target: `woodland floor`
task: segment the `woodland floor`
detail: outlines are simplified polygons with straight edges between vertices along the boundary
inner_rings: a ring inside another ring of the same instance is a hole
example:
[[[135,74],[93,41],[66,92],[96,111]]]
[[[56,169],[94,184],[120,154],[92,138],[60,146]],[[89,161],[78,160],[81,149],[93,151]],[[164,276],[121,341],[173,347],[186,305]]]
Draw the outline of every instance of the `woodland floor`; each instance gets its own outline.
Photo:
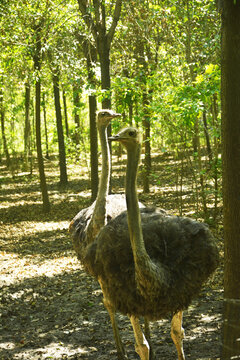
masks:
[[[34,171],[31,177],[17,169],[10,175],[3,164],[1,165],[0,182],[0,279],[1,283],[0,298],[1,321],[0,326],[0,360],[17,359],[31,360],[60,359],[96,359],[100,360],[117,359],[111,328],[107,314],[102,302],[102,297],[98,283],[84,272],[76,258],[68,232],[69,222],[80,209],[89,205],[89,185],[88,174],[83,171],[80,166],[69,166],[69,185],[64,189],[59,188],[56,161],[45,161],[51,205],[51,212],[47,215],[43,214],[37,173]],[[184,344],[186,359],[196,360],[219,359],[220,353],[223,296],[222,275],[222,264],[203,289],[199,297],[184,314],[185,339]],[[161,206],[173,213],[178,213],[177,205],[179,200],[176,194],[172,174],[176,174],[174,162],[166,155],[157,155],[154,162],[155,170],[154,184],[149,195],[140,194],[140,200],[148,205],[153,204]],[[151,324],[152,341],[157,359],[172,360],[178,358],[170,336],[170,318]],[[126,317],[119,315],[118,319],[122,337],[129,359],[138,359],[134,349],[134,340],[130,323]],[[122,160],[114,165],[113,191],[123,192],[123,179],[124,161]],[[193,204],[191,200],[191,186],[187,183],[183,211],[183,215],[194,214]],[[219,248],[222,254],[221,218],[213,229],[218,239]],[[162,180],[159,184],[158,175]]]

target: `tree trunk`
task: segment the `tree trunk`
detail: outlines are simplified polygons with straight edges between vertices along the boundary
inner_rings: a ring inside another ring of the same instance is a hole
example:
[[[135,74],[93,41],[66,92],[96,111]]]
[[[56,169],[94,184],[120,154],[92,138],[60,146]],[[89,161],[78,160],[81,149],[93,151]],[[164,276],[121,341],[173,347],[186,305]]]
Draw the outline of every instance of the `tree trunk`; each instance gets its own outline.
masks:
[[[120,17],[122,2],[122,0],[116,0],[112,17],[112,22],[107,32],[106,11],[104,2],[97,0],[93,2],[93,7],[91,4],[91,8],[94,9],[94,16],[95,22],[93,19],[90,8],[90,4],[83,0],[78,0],[79,8],[82,14],[84,20],[89,30],[92,34],[94,38],[97,51],[99,56],[101,72],[101,86],[102,90],[106,90],[106,96],[103,97],[102,104],[102,108],[111,109],[110,78],[110,51],[111,45],[118,21]],[[111,123],[107,130],[109,136],[111,133]],[[110,182],[109,191],[111,194],[111,174],[110,177]],[[110,154],[111,152],[111,143],[110,146]]]
[[[209,161],[210,167],[212,164],[212,160],[213,160],[212,156],[212,152],[210,140],[208,129],[207,122],[206,110],[204,108],[203,113],[203,119],[204,131],[206,142],[207,149]]]
[[[65,126],[66,136],[69,137],[69,132],[68,119],[67,110],[66,95],[65,91],[63,88],[62,95],[63,100],[64,116]]]
[[[208,215],[206,195],[204,178],[203,171],[202,161],[201,156],[201,148],[200,144],[199,127],[199,120],[196,116],[195,125],[196,135],[198,134],[198,136],[196,136],[196,150],[197,150],[196,155],[197,166],[198,170],[201,188],[201,192],[202,202],[204,214],[206,220]]]
[[[91,188],[92,194],[91,198],[93,202],[96,198],[98,189],[98,137],[96,123],[96,111],[97,105],[95,96],[89,96],[89,108],[90,130],[90,138],[91,160]]]
[[[224,312],[222,358],[224,360],[240,358],[240,265],[240,243],[239,239],[240,229],[240,198],[239,194],[240,184],[240,113],[239,109],[240,99],[240,54],[239,50],[240,38],[240,2],[232,0],[224,0],[222,12],[222,146],[223,168],[224,231],[224,243],[225,247],[224,264]]]
[[[29,166],[29,158],[31,150],[30,148],[31,144],[31,128],[29,112],[30,112],[30,86],[28,82],[26,82],[25,85],[25,118],[24,137],[24,151],[25,165],[27,170]]]
[[[148,88],[147,79],[149,72],[149,65],[145,58],[145,55],[148,55],[148,60],[150,57],[150,53],[147,48],[145,43],[145,39],[142,38],[142,34],[138,34],[138,44],[136,50],[137,50],[136,57],[139,65],[142,69],[141,73],[142,73],[140,81],[141,81],[142,93],[143,115],[143,119],[142,123],[144,130],[144,158],[143,181],[143,189],[144,193],[150,193],[150,188],[149,181],[151,166],[151,157],[150,134],[150,117],[151,117],[149,104],[150,105],[151,94],[151,90]]]
[[[62,121],[62,117],[60,100],[59,81],[59,75],[57,74],[53,74],[53,86],[54,94],[55,108],[56,118],[57,128],[58,140],[59,156],[60,178],[60,184],[61,186],[65,186],[68,182],[67,175],[66,160],[65,147],[63,130]]]
[[[111,85],[110,74],[110,47],[108,47],[107,42],[106,36],[100,38],[100,42],[101,46],[98,51],[99,53],[100,60],[101,74],[101,86],[102,90],[106,91],[106,93],[102,101],[102,108],[105,109],[111,109],[111,96],[110,89]],[[109,192],[111,195],[112,189],[112,168],[110,168],[110,175]],[[110,138],[111,135],[111,123],[110,123],[107,129],[107,133]],[[111,159],[112,157],[112,145],[110,141],[109,146]]]
[[[214,137],[214,149],[213,153],[214,157],[213,166],[214,189],[215,196],[214,197],[214,213],[213,218],[214,222],[216,220],[218,208],[219,184],[218,184],[220,176],[220,166],[218,157],[219,155],[221,145],[221,141],[220,136],[217,136],[217,133]],[[218,113],[217,98],[217,94],[213,94],[212,108],[212,120],[213,128],[217,129],[218,127]]]
[[[98,50],[100,59],[101,77],[101,86],[102,90],[106,91],[106,93],[102,101],[102,108],[105,109],[111,109],[111,98],[110,89],[111,85],[110,74],[110,47],[108,46],[106,36],[102,36],[99,40],[99,45]]]
[[[49,159],[49,150],[48,135],[47,122],[46,105],[45,92],[43,92],[42,97],[43,116],[44,120],[44,127],[45,135],[46,151],[46,158]]]
[[[145,112],[143,121],[144,135],[144,168],[143,185],[143,189],[144,193],[149,193],[150,191],[149,179],[150,175],[151,167],[151,153],[150,132],[150,128],[151,130],[150,123],[149,104],[148,93],[145,93],[143,97],[143,102],[144,110]],[[147,91],[145,88],[144,92]]]
[[[79,145],[80,143],[80,120],[79,113],[80,103],[79,90],[77,85],[74,85],[73,88],[73,95],[74,113],[75,131],[75,141],[76,145]]]
[[[10,157],[8,149],[6,137],[5,132],[5,111],[3,103],[3,92],[0,88],[0,108],[1,126],[2,136],[3,144],[3,148],[6,159],[6,163],[7,169],[10,165]]]
[[[40,179],[40,185],[42,194],[43,204],[43,211],[46,213],[50,211],[50,204],[48,194],[45,174],[43,158],[42,152],[41,137],[41,85],[40,76],[38,76],[35,85],[35,110],[36,132],[36,142],[37,152],[38,164]],[[34,59],[34,67],[35,71],[39,74],[41,67],[41,46],[40,29],[38,25],[36,28],[36,45]]]
[[[88,75],[88,84],[92,92],[88,95],[89,109],[89,116],[90,138],[90,155],[91,177],[91,200],[93,201],[97,198],[98,184],[98,133],[97,131],[96,120],[97,102],[95,93],[96,85],[96,78],[94,70],[94,65],[97,60],[97,52],[95,47],[88,41],[84,41],[83,46],[84,53],[86,58]],[[81,37],[79,40],[82,41]]]

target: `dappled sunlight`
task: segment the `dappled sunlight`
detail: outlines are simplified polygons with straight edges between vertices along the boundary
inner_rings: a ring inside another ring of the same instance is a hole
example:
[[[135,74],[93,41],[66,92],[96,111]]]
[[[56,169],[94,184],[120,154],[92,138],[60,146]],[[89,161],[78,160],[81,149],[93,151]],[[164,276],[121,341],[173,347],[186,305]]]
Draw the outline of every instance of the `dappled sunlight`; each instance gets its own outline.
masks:
[[[56,162],[47,161],[47,177],[51,210],[47,215],[42,212],[42,202],[37,175],[33,177],[18,176],[5,178],[1,185],[0,226],[0,240],[1,304],[3,337],[0,346],[0,357],[12,359],[73,359],[78,358],[106,360],[110,358],[117,359],[109,317],[103,305],[101,290],[98,283],[84,272],[75,254],[68,229],[71,219],[83,208],[91,204],[91,195],[88,169],[74,165],[69,166],[69,185],[65,188],[59,187],[59,174]],[[217,276],[210,279],[199,299],[195,301],[184,314],[184,325],[186,336],[184,344],[186,354],[193,360],[207,360],[206,356],[199,354],[199,345],[203,350],[203,354],[211,354],[210,344],[217,348],[219,340],[219,330],[221,322],[222,286],[222,272],[218,271]],[[196,208],[192,194],[192,183],[185,173],[180,192],[176,169],[180,163],[169,155],[160,156],[156,152],[153,156],[150,193],[145,195],[142,191],[142,173],[140,168],[138,191],[140,201],[147,205],[162,207],[170,213],[179,215],[180,201],[184,215],[190,214],[195,216]],[[176,355],[170,334],[171,317],[151,323],[152,339],[157,358],[174,360]],[[136,359],[133,331],[128,317],[118,314],[117,317],[122,338],[130,359]],[[126,164],[125,153],[120,161],[114,156],[112,187],[114,193],[123,193]]]
[[[24,257],[20,257],[13,253],[9,253],[1,252],[1,263],[0,267],[1,279],[1,286],[13,284],[18,283],[24,280],[42,276],[51,277],[61,274],[63,272],[71,272],[80,268],[80,265],[76,258],[72,256],[64,256],[56,258],[43,261],[41,255],[31,255]]]
[[[57,248],[51,245],[61,233],[64,238],[66,238],[69,222],[65,221],[58,221],[35,222],[27,221],[9,225],[5,225],[5,234],[3,231],[0,241],[0,245],[2,249],[1,254],[1,261],[0,268],[2,285],[8,285],[16,283],[25,279],[43,275],[50,277],[65,271],[71,271],[79,268],[79,262],[72,255],[72,248],[70,242],[69,250],[67,249],[63,252],[63,248],[59,248],[60,254],[56,255]],[[11,243],[18,250],[19,254],[10,251]],[[49,253],[49,249],[53,254],[53,258],[48,259]],[[39,254],[37,248],[41,247],[43,249]],[[40,237],[40,235],[46,233],[46,237]],[[44,259],[44,246],[46,254]],[[4,243],[9,238],[10,242]],[[67,256],[70,250],[71,255]]]
[[[72,344],[64,344],[60,342],[52,342],[49,344],[39,348],[26,350],[27,349],[20,350],[17,355],[15,355],[14,359],[22,359],[23,354],[25,355],[23,356],[28,356],[29,358],[33,358],[41,356],[41,359],[63,359],[63,356],[66,360],[67,356],[75,355],[76,351],[79,355],[79,356],[89,353],[87,352],[98,351],[94,347],[90,347],[90,349],[85,349],[80,347],[76,348],[72,346],[70,345]],[[43,337],[45,335],[43,334],[38,335]],[[23,345],[24,345],[24,341],[22,340]],[[1,343],[0,346],[1,348]]]
[[[77,193],[69,193],[68,195],[69,201],[75,201],[79,199],[80,198],[84,198],[89,200],[89,199],[91,196],[91,194],[89,190],[85,190],[87,191],[80,191],[80,192],[76,194]]]
[[[15,348],[15,343],[11,342],[0,342],[0,349],[2,349],[11,350]]]
[[[32,236],[39,232],[48,231],[61,230],[68,229],[69,223],[68,221],[46,221],[42,222],[36,221],[22,221],[15,224],[5,224],[4,227],[5,231],[2,231],[0,242],[1,246],[5,244],[1,244],[1,239],[8,238],[10,234],[11,235],[10,240],[12,239],[16,240],[20,238],[21,240],[24,236],[28,236],[30,235]],[[2,228],[0,222],[0,230]]]

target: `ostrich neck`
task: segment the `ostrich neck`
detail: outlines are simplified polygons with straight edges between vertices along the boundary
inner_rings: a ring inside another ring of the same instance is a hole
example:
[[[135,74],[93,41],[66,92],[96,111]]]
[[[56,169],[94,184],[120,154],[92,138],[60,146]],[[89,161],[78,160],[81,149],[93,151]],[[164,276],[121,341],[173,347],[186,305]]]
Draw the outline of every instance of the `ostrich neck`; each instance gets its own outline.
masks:
[[[128,223],[130,239],[134,257],[136,263],[136,261],[139,256],[144,257],[148,257],[145,248],[142,231],[141,222],[140,212],[138,203],[137,186],[137,174],[138,166],[140,158],[141,150],[141,144],[128,149],[126,181],[126,196],[128,216]]]
[[[135,145],[128,149],[128,158],[126,180],[126,194],[128,218],[128,225],[131,244],[134,259],[136,284],[142,295],[147,299],[152,296],[157,292],[168,288],[169,284],[168,275],[164,269],[159,263],[157,264],[150,258],[146,250],[143,238],[141,219],[138,202],[137,189],[137,184],[136,186],[138,163],[140,158],[141,146],[137,146]]]
[[[106,206],[106,198],[108,194],[109,187],[110,169],[110,154],[107,137],[107,130],[106,126],[98,126],[101,147],[102,157],[102,168],[99,185],[96,201],[92,217],[87,230],[88,242],[92,242],[95,238],[101,228],[105,224]]]

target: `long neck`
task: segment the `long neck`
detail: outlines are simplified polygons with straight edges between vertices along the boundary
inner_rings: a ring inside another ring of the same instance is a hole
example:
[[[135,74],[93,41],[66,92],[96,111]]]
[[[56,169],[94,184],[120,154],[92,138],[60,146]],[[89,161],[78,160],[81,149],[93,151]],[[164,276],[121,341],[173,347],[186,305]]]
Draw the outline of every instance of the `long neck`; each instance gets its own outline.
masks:
[[[108,142],[107,137],[107,131],[106,126],[98,126],[98,129],[100,140],[102,156],[102,168],[99,185],[96,201],[92,217],[87,230],[88,242],[92,242],[95,238],[101,228],[101,227],[105,225],[106,205],[106,198],[108,194],[109,187],[110,171],[110,154]]]
[[[128,226],[135,267],[135,276],[137,287],[141,293],[147,300],[157,292],[168,289],[170,283],[168,275],[164,268],[160,264],[153,261],[149,256],[146,250],[143,238],[140,213],[138,204],[137,187],[136,183],[138,163],[140,158],[141,145],[137,147],[128,148],[128,158],[126,180],[126,194],[128,217]]]
[[[126,196],[128,216],[128,224],[131,244],[133,252],[134,257],[135,261],[139,255],[143,256],[147,255],[146,252],[143,239],[140,214],[138,202],[137,187],[137,174],[138,166],[140,158],[141,151],[141,147],[140,143],[137,147],[135,144],[132,148],[128,148],[126,182]]]

